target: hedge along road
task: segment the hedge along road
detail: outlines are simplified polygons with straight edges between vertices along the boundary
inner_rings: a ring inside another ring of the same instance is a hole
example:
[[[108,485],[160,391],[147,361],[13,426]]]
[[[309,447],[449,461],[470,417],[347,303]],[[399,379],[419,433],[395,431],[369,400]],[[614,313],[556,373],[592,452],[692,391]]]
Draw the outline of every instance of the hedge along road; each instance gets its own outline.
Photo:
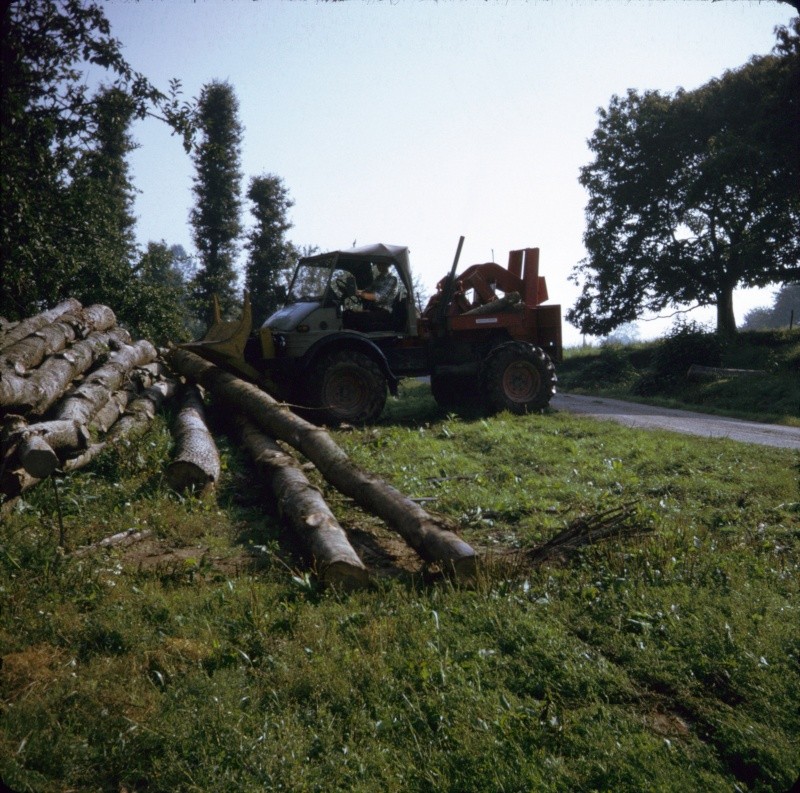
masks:
[[[661,429],[704,437],[726,438],[742,442],[783,448],[800,450],[800,428],[741,420],[612,399],[559,393],[552,398],[550,405],[551,409],[613,421],[629,427],[648,429]]]

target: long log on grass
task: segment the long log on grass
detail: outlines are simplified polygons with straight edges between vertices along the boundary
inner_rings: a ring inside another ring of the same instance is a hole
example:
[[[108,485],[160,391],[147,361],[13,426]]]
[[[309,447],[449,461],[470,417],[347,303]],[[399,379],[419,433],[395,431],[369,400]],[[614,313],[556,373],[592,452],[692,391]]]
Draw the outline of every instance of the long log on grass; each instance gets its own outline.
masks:
[[[167,482],[171,488],[179,492],[190,489],[200,493],[205,493],[214,488],[220,474],[220,459],[216,444],[207,426],[202,396],[197,386],[191,385],[183,388],[181,396],[181,406],[173,424],[173,436],[175,440],[175,450],[173,459],[167,468],[165,475]]]
[[[242,441],[266,483],[275,495],[279,514],[306,546],[314,558],[319,577],[323,583],[348,587],[360,587],[368,584],[368,572],[349,542],[344,531],[317,488],[311,484],[294,459],[250,420],[238,415],[234,420]]]
[[[108,331],[91,333],[84,339],[72,345],[65,350],[49,357],[27,377],[9,374],[0,380],[0,408],[25,414],[31,413],[41,415],[64,394],[71,382],[88,370],[101,353],[109,349],[116,349],[131,342],[130,335],[123,328],[115,327]]]
[[[266,432],[297,449],[313,462],[326,480],[365,509],[374,513],[400,534],[409,545],[424,559],[442,565],[445,570],[466,576],[474,573],[476,562],[475,551],[437,519],[383,480],[359,469],[325,430],[302,419],[255,386],[227,373],[187,350],[173,349],[166,354],[167,361],[177,372],[202,385],[231,410],[244,413]]]
[[[7,349],[8,347],[56,320],[61,316],[69,312],[79,312],[82,306],[80,302],[73,298],[69,298],[51,309],[23,320],[1,336],[0,341],[0,351]]]

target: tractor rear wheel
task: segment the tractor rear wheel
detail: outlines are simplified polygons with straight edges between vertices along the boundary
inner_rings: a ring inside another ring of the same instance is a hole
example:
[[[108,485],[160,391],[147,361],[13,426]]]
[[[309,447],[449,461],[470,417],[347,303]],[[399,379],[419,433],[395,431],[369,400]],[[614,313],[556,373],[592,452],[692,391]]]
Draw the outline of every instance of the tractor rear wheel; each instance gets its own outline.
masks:
[[[496,412],[507,410],[517,415],[540,410],[546,406],[555,392],[557,380],[553,363],[547,354],[540,348],[525,342],[506,342],[492,350],[484,361],[482,381],[483,388],[490,410]]]
[[[343,349],[327,354],[310,369],[306,390],[306,403],[314,409],[311,415],[313,422],[336,424],[346,423],[359,424],[368,423],[378,418],[385,405],[387,390],[386,377],[377,363],[367,355],[356,350]]]

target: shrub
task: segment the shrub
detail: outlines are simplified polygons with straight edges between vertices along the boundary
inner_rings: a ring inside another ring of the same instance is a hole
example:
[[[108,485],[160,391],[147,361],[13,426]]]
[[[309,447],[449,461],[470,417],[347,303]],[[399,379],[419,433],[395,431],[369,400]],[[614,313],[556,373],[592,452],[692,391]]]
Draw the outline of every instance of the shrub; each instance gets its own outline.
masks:
[[[607,345],[602,348],[598,356],[583,368],[573,385],[585,388],[596,388],[621,384],[631,380],[635,376],[635,371],[626,352],[617,345]]]
[[[686,322],[680,321],[674,326],[669,335],[660,342],[653,355],[652,368],[655,374],[667,379],[682,379],[691,365],[721,366],[725,345],[721,337],[706,330],[695,322]]]

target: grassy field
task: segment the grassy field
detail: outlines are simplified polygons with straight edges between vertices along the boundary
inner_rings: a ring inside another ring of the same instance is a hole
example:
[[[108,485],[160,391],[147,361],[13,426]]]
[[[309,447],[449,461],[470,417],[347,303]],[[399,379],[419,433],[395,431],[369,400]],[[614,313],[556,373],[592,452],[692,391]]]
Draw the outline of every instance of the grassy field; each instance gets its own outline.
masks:
[[[412,382],[391,402],[380,425],[334,434],[353,459],[449,520],[484,559],[476,583],[451,582],[420,563],[386,528],[321,482],[317,482],[373,574],[373,586],[360,592],[321,591],[301,551],[285,532],[245,459],[220,436],[225,472],[215,500],[184,499],[168,492],[162,477],[170,449],[167,416],[158,417],[152,431],[119,453],[111,452],[86,471],[37,487],[4,518],[0,537],[0,777],[16,791],[562,791],[786,791],[800,771],[800,457],[793,452],[665,433],[646,433],[558,413],[465,420],[439,413],[425,385]],[[609,538],[541,561],[534,549],[572,525],[597,523],[610,513],[620,516]],[[76,554],[74,549],[129,528],[153,533],[125,549]]]

